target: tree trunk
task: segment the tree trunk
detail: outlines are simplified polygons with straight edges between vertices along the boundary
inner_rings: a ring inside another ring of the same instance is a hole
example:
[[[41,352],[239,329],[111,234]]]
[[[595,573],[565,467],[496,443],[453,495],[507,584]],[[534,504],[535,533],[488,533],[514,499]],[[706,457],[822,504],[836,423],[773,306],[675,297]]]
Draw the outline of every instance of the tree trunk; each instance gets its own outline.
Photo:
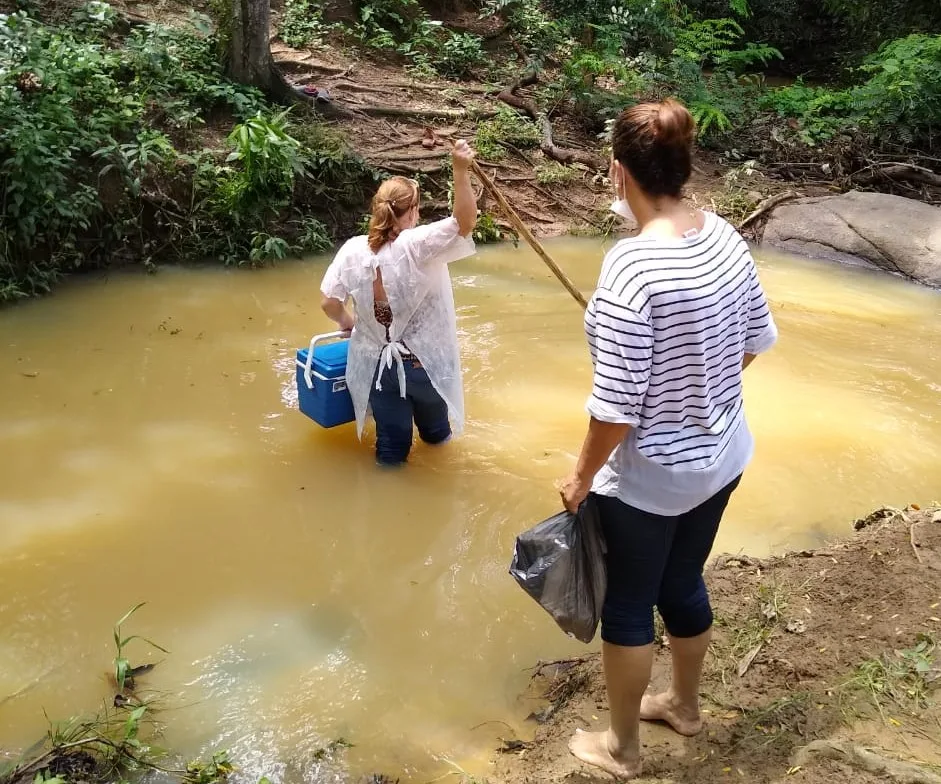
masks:
[[[264,91],[269,92],[272,80],[273,64],[271,56],[269,40],[270,32],[270,0],[232,0],[232,20],[229,61],[228,65],[230,78],[241,83],[258,87]]]
[[[229,77],[241,83],[259,88],[271,99],[282,104],[306,102],[325,115],[336,116],[348,116],[351,112],[330,102],[317,100],[303,93],[288,82],[272,57],[270,47],[270,0],[231,0],[232,15],[227,68]]]

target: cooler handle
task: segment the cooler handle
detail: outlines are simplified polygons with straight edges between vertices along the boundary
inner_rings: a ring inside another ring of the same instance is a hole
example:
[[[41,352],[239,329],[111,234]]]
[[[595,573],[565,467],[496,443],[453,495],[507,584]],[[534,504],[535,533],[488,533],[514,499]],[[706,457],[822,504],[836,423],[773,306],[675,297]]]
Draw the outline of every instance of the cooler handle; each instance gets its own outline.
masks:
[[[315,347],[317,344],[331,340],[345,338],[349,336],[348,331],[335,331],[333,332],[320,334],[313,337],[310,342],[307,358],[304,367],[304,379],[308,389],[313,389],[312,370],[312,365]]]

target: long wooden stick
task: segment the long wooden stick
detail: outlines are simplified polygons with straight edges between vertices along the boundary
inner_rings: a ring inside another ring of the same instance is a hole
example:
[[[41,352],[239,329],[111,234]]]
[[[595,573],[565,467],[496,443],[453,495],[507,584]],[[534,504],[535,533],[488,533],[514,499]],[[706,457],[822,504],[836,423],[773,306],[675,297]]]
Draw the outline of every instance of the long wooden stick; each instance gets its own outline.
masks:
[[[566,289],[583,308],[587,308],[587,301],[582,293],[577,289],[573,283],[552,259],[510,205],[494,183],[483,171],[476,161],[472,161],[471,170],[488,192],[500,206],[512,224],[542,259]]]

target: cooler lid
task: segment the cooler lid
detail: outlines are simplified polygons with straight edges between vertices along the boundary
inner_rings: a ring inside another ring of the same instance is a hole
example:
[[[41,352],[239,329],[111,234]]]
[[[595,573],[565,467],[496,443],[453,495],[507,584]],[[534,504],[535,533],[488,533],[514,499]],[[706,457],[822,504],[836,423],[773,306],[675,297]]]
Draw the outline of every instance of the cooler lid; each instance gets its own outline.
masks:
[[[314,352],[313,366],[316,371],[327,377],[332,377],[345,374],[348,354],[349,339],[321,344],[316,346]],[[306,350],[304,359],[306,362]]]

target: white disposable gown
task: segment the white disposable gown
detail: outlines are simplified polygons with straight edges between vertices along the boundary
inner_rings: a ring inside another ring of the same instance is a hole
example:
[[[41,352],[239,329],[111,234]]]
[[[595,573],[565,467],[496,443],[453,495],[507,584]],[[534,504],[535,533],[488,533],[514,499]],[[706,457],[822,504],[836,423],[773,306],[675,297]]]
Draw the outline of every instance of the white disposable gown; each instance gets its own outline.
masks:
[[[460,236],[457,220],[450,217],[433,223],[405,230],[375,253],[370,250],[366,236],[356,236],[343,245],[325,273],[320,289],[324,295],[344,302],[352,296],[356,314],[356,323],[350,341],[347,368],[347,383],[355,409],[358,437],[362,437],[371,389],[376,383],[378,363],[396,368],[400,395],[405,396],[405,378],[402,354],[410,351],[422,364],[435,388],[447,404],[452,431],[456,436],[462,431],[464,422],[463,390],[456,327],[456,316],[448,264],[475,253],[474,240]],[[388,341],[385,328],[375,320],[373,286],[377,268],[381,270],[383,283],[393,316]]]

